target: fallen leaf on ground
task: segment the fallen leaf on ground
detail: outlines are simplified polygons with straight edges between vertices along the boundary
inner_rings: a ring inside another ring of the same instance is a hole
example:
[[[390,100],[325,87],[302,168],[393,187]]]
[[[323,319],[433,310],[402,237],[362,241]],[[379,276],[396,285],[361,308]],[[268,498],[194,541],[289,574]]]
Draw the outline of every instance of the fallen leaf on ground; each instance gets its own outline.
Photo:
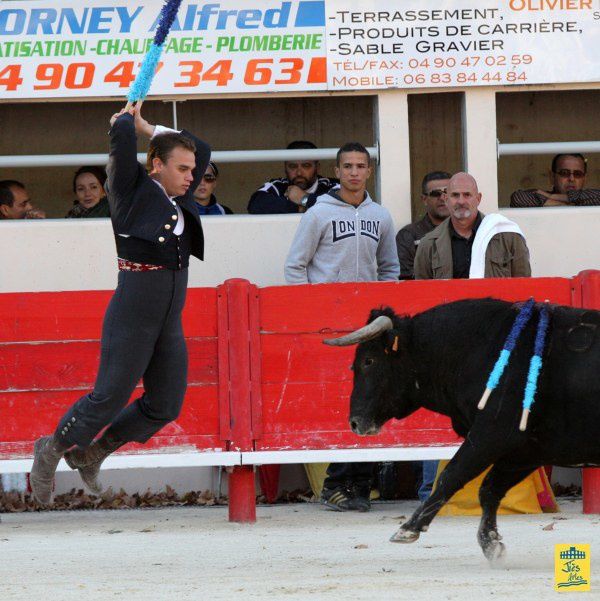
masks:
[[[12,491],[0,491],[0,512],[13,513],[44,511],[56,511],[94,509],[122,510],[136,508],[182,506],[222,506],[228,504],[228,497],[224,495],[217,496],[210,490],[185,492],[180,495],[170,486],[166,486],[162,492],[154,492],[150,490],[129,494],[123,489],[116,492],[110,487],[99,496],[87,493],[82,489],[72,489],[66,493],[54,496],[54,504],[50,507],[43,506],[34,501],[31,494]],[[283,504],[302,502],[314,503],[318,501],[308,489],[295,489],[290,492],[283,490],[274,503]],[[260,494],[256,499],[258,503],[264,502],[264,497]],[[15,529],[22,526],[10,526]],[[404,515],[397,519],[405,519]]]

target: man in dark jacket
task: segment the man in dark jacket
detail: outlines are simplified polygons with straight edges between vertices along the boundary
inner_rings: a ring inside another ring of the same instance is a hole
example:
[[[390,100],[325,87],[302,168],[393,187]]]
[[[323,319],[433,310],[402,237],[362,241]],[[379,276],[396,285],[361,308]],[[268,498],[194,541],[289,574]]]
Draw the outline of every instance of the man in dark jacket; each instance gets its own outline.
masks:
[[[338,184],[337,180],[323,177],[318,174],[319,161],[309,160],[301,161],[285,161],[284,165],[286,176],[282,178],[273,179],[265,183],[251,196],[248,206],[248,212],[252,214],[271,214],[303,212],[315,204],[316,200],[319,196],[328,192],[333,186]],[[316,149],[316,145],[308,141],[295,141],[288,144],[287,149]]]
[[[400,279],[414,279],[414,260],[417,248],[421,239],[448,217],[449,213],[445,202],[448,182],[451,177],[449,173],[441,171],[434,171],[425,175],[421,183],[422,190],[421,199],[425,207],[426,212],[423,218],[400,229],[396,236],[396,243],[401,272]]]
[[[80,398],[61,419],[53,435],[39,438],[34,444],[34,460],[30,480],[34,496],[42,504],[50,503],[54,473],[62,455],[72,469],[78,469],[86,485],[95,493],[102,491],[97,479],[102,462],[109,454],[130,441],[143,443],[179,415],[187,385],[187,352],[181,324],[181,313],[185,303],[189,257],[203,258],[203,236],[199,216],[192,195],[207,167],[210,157],[210,147],[191,134],[151,125],[141,117],[139,105],[128,112],[122,111],[111,118],[107,190],[119,264],[118,286],[105,315],[102,334],[100,364],[94,390]],[[151,139],[148,155],[148,173],[137,161],[137,132]],[[127,403],[141,378],[145,392],[131,404]],[[108,425],[100,439],[94,438]]]

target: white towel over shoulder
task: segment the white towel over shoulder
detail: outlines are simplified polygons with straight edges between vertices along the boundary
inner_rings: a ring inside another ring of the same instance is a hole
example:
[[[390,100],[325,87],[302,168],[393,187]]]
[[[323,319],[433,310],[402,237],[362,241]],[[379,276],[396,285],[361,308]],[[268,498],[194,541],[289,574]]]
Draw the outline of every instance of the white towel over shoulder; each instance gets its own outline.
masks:
[[[525,238],[524,234],[518,225],[509,219],[497,213],[486,215],[483,219],[478,229],[472,246],[471,261],[469,276],[470,279],[480,279],[485,277],[485,258],[488,245],[493,236],[500,233],[516,233]]]

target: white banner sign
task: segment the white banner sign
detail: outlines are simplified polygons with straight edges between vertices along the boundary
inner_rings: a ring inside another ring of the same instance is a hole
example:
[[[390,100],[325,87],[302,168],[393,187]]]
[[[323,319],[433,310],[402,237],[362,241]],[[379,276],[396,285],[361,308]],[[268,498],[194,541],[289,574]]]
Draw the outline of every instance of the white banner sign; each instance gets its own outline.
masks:
[[[264,92],[498,85],[600,81],[600,0],[405,0],[401,2],[390,0],[270,0],[206,2],[183,1],[167,42],[151,90],[151,95],[187,95]],[[162,0],[132,2],[121,0],[0,1],[0,99],[68,97],[124,97],[152,41]]]
[[[183,2],[164,48],[162,59],[151,87],[152,95],[228,93],[326,89],[325,9],[323,1],[261,1],[229,0],[225,2]],[[55,1],[0,2],[0,98],[82,97],[87,96],[125,96],[152,41],[163,2],[159,0],[132,2],[121,0],[63,0]]]
[[[441,2],[419,0],[385,1],[355,0],[350,7],[342,0],[327,0],[328,87],[332,90],[469,86],[600,81],[600,0],[453,0]]]

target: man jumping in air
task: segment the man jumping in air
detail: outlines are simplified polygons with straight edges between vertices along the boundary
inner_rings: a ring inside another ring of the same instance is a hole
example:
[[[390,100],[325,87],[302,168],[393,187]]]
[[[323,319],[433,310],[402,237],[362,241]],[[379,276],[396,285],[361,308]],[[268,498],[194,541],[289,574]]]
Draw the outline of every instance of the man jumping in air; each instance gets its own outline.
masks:
[[[93,391],[79,399],[60,420],[54,434],[40,438],[34,444],[34,461],[30,477],[32,492],[39,503],[50,503],[54,474],[62,456],[72,469],[78,469],[86,485],[96,494],[102,490],[97,478],[102,463],[109,454],[130,441],[143,443],[179,415],[187,385],[187,352],[181,322],[181,313],[185,303],[190,255],[203,259],[203,233],[193,194],[206,170],[210,157],[210,146],[185,131],[179,132],[150,124],[142,118],[139,104],[128,111],[123,110],[111,117],[110,151],[106,189],[110,207],[119,265],[118,284],[105,315],[102,331],[100,366]],[[147,158],[148,173],[137,161],[137,134],[151,138]],[[144,393],[128,406],[128,401],[141,378],[144,386]],[[100,438],[95,437],[107,426]]]

